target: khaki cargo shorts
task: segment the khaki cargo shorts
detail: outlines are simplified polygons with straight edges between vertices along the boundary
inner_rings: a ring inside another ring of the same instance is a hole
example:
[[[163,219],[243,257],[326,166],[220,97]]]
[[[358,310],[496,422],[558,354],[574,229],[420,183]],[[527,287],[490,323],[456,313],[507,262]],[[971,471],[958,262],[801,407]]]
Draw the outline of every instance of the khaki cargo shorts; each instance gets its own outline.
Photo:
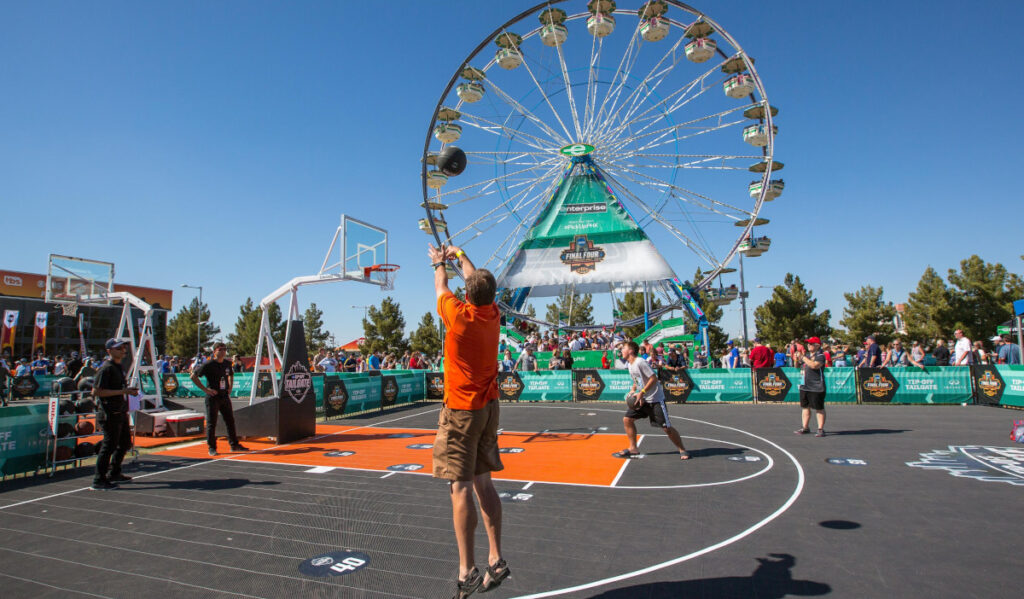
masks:
[[[499,454],[497,439],[499,416],[499,400],[495,399],[479,410],[454,410],[443,406],[439,417],[438,430],[433,447],[433,476],[447,480],[468,481],[481,474],[504,469]]]

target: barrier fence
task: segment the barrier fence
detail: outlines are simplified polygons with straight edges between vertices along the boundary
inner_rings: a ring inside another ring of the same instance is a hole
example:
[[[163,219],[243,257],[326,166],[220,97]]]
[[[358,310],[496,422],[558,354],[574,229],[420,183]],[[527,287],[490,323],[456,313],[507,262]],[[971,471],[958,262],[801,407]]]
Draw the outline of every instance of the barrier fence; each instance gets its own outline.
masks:
[[[1024,408],[1024,366],[997,366],[857,369],[833,368],[825,369],[826,403],[950,404],[975,403],[982,405]],[[369,373],[314,374],[313,378],[318,414],[332,418],[427,400],[440,400],[443,396],[443,372],[398,370]],[[658,373],[669,401],[697,403],[720,402],[790,403],[799,401],[800,370],[793,368],[763,369],[709,369],[672,372],[663,370]],[[628,371],[591,369],[560,371],[498,373],[499,397],[509,401],[623,401],[632,384]],[[46,403],[25,403],[0,408],[0,473],[5,476],[40,469],[45,463],[44,453],[49,432]],[[167,375],[161,380],[168,397],[202,397],[186,374]],[[251,389],[253,373],[237,373],[233,396],[247,397]],[[38,386],[48,392],[50,381],[38,376]],[[259,383],[266,389],[271,385],[268,377]],[[153,392],[152,381],[147,382],[148,391]]]

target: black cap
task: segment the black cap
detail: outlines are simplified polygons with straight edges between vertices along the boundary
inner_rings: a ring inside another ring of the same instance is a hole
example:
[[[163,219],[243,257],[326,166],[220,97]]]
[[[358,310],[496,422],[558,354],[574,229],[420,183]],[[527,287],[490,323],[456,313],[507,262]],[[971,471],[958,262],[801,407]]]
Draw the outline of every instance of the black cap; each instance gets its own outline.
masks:
[[[121,338],[111,338],[106,341],[105,346],[106,349],[112,349],[126,344],[129,342],[125,339]]]

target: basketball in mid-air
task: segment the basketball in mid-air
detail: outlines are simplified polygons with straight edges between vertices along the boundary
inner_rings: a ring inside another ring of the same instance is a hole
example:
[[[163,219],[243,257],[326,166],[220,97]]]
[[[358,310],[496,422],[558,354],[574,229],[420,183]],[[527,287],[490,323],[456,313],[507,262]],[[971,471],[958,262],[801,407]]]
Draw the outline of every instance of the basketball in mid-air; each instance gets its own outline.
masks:
[[[448,176],[456,176],[462,173],[465,169],[467,165],[467,158],[465,152],[456,146],[446,146],[438,155],[436,161],[436,165],[439,171]]]

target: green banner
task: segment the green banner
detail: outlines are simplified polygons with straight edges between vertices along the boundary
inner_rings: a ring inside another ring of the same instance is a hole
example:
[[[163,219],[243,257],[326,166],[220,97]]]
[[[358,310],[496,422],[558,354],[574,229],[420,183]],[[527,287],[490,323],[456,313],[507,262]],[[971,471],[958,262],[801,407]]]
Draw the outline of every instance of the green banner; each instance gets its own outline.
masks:
[[[1024,407],[1024,366],[1018,365],[996,365],[994,366],[975,366],[971,367],[976,402],[982,405],[1020,407]]]
[[[45,466],[45,455],[49,430],[47,417],[48,403],[37,403],[26,405],[18,405],[0,408],[0,474],[11,475],[36,470]]]
[[[753,400],[752,392],[751,369],[695,369],[688,372],[695,386],[688,398],[688,403],[699,402],[748,402]]]
[[[826,403],[857,403],[856,384],[856,368],[827,368],[824,374],[826,389]],[[798,375],[794,380],[797,387],[802,383],[802,375]],[[797,401],[799,400],[797,391]]]
[[[572,401],[573,372],[565,370],[561,371],[517,372],[498,373],[498,386],[501,399],[509,401]]]
[[[970,375],[970,369],[966,367],[893,367],[888,369],[899,385],[891,403],[908,404],[946,404],[973,403]]]

